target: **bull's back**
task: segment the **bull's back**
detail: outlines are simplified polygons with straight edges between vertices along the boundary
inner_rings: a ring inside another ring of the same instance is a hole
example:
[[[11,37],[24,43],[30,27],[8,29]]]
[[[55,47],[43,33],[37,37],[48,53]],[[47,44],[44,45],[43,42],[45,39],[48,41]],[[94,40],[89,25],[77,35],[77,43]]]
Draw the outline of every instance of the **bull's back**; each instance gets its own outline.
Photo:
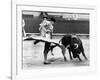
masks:
[[[66,35],[62,37],[61,41],[62,43],[65,47],[70,44],[71,40],[72,35],[71,37],[71,35]]]

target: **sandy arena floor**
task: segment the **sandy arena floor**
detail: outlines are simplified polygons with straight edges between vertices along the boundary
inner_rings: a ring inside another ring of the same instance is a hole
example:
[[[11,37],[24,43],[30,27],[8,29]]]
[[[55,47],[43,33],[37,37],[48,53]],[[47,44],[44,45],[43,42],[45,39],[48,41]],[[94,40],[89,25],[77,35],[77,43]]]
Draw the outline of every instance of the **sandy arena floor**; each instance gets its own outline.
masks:
[[[82,40],[86,56],[88,57],[88,60],[85,60],[83,56],[80,54],[81,58],[83,61],[81,62],[76,59],[75,59],[72,61],[70,61],[68,52],[66,49],[66,56],[68,61],[66,62],[64,62],[63,57],[61,51],[59,47],[54,48],[53,53],[54,53],[54,57],[53,54],[52,56],[50,51],[48,54],[48,60],[52,61],[51,62],[51,64],[45,65],[43,63],[43,55],[44,43],[42,42],[40,42],[36,45],[33,44],[34,41],[23,41],[23,69],[27,69],[38,68],[53,67],[69,67],[73,66],[71,67],[78,66],[89,66],[89,38],[85,36],[81,36],[80,39]],[[62,38],[60,36],[57,36],[53,37],[53,38],[58,41],[59,40]]]

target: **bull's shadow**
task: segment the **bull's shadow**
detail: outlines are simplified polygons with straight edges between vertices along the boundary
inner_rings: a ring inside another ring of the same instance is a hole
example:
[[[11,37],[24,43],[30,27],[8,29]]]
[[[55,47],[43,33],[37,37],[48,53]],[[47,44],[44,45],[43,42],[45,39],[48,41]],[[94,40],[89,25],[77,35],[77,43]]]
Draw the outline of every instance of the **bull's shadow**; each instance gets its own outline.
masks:
[[[68,60],[65,62],[63,58],[51,58],[47,60],[50,62],[52,63],[50,64],[68,64],[76,66],[82,66],[89,65],[89,60],[86,60],[80,61],[77,59],[72,60]]]

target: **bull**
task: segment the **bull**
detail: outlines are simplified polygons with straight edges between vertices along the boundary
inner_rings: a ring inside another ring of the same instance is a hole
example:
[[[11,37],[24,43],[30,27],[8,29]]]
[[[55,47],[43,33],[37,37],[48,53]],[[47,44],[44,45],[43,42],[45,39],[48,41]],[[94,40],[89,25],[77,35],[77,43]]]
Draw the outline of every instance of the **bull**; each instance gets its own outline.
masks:
[[[65,53],[66,53],[66,47],[68,49],[69,52],[70,59],[73,60],[73,58],[78,58],[80,61],[82,61],[79,55],[80,55],[81,52],[84,58],[87,59],[87,58],[84,52],[84,48],[83,47],[82,41],[80,40],[80,38],[77,36],[76,35],[66,35],[62,37],[61,40],[59,41],[61,43],[61,46],[60,46],[62,50],[62,53],[64,57],[65,62],[67,59],[66,59]],[[55,49],[56,45],[53,45],[53,46],[52,45],[50,46],[51,53],[54,54],[52,52],[54,47]],[[72,57],[74,57],[72,58]]]

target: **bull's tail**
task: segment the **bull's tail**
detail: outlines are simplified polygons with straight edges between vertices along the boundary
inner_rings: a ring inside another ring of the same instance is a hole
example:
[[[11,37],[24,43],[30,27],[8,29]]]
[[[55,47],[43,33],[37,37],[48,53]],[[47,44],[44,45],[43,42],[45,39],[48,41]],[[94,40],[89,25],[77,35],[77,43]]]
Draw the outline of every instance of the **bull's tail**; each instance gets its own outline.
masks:
[[[49,49],[50,50],[52,55],[54,56],[53,51],[53,49],[58,45],[51,45]]]
[[[53,51],[53,49],[57,46],[61,48],[60,46],[61,42],[61,40],[57,43],[59,44],[51,45],[49,49],[50,50],[52,55],[54,56]]]

